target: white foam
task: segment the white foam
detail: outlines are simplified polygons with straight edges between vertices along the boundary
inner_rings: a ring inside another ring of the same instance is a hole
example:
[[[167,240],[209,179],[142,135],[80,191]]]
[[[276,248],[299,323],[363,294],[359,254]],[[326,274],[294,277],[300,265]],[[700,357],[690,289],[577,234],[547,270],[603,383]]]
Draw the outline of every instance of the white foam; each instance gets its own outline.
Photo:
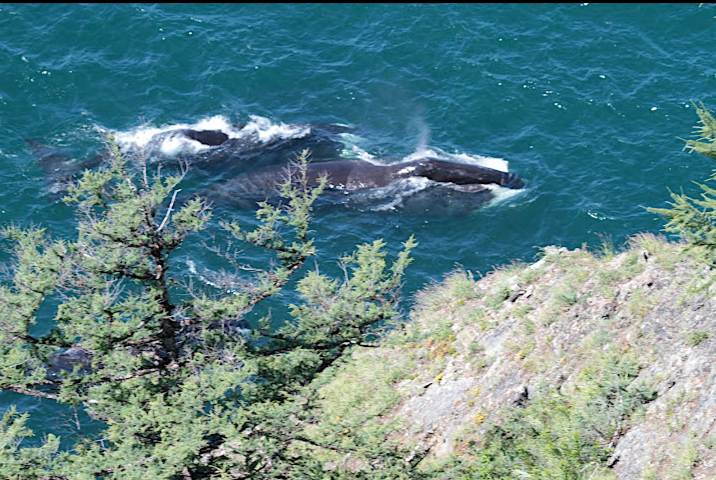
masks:
[[[196,275],[201,282],[205,284],[219,289],[223,289],[222,286],[212,281],[202,274],[198,273],[195,262],[192,260],[187,260],[186,263],[189,269],[189,271],[192,275]],[[225,289],[226,293],[237,295],[241,293],[229,288],[229,289]]]
[[[346,141],[351,140],[344,137],[344,143],[345,147],[340,154],[345,158],[349,158],[362,160],[370,163],[377,164],[385,164],[378,161],[375,156],[371,154],[362,148],[355,144],[350,143],[346,143]]]
[[[124,132],[113,132],[115,139],[125,152],[144,152],[148,154],[157,153],[167,156],[175,156],[181,154],[193,154],[211,149],[213,147],[179,134],[180,130],[217,130],[222,132],[232,139],[241,138],[252,138],[261,143],[266,143],[279,139],[300,138],[310,133],[309,125],[295,124],[273,123],[270,119],[254,115],[249,116],[250,121],[240,128],[235,128],[226,117],[219,115],[203,119],[193,124],[181,123],[158,127],[144,125]],[[172,131],[177,131],[177,135],[172,135]]]
[[[256,135],[260,141],[267,143],[275,139],[298,138],[302,138],[310,133],[310,128],[308,125],[296,124],[274,124],[267,118],[254,115],[250,115],[250,121],[240,131],[238,136],[252,135]]]
[[[344,146],[341,152],[341,156],[344,158],[368,160],[373,158],[373,156],[359,146],[358,144],[366,140],[362,137],[353,133],[343,132],[338,134]],[[337,124],[335,125],[345,126],[341,124]]]
[[[525,189],[512,189],[496,185],[489,184],[491,185],[485,185],[485,187],[491,189],[493,197],[486,206],[486,208],[491,208],[508,202],[525,193]]]
[[[363,193],[363,198],[370,201],[384,201],[370,209],[374,211],[384,211],[393,210],[402,205],[405,199],[429,187],[435,183],[425,177],[408,177],[394,182],[387,186],[369,190]]]
[[[398,171],[397,174],[402,175],[409,174],[414,171],[415,171],[417,167],[413,166],[407,166],[409,167],[405,167]]]
[[[182,153],[197,153],[204,150],[208,150],[209,146],[201,144],[200,142],[180,136],[169,136],[161,142],[159,149],[164,156],[175,156]]]
[[[466,163],[471,163],[488,168],[504,172],[508,172],[509,168],[509,162],[501,158],[491,157],[478,155],[472,156],[463,153],[455,155],[455,158],[462,160]]]
[[[152,147],[168,155],[178,153],[183,149],[188,149],[188,153],[192,153],[210,148],[194,140],[179,136],[175,137],[169,133],[173,131],[185,129],[202,130],[219,130],[229,135],[234,130],[228,120],[222,116],[216,116],[201,120],[193,124],[176,124],[163,127],[153,127],[145,125],[123,132],[114,132],[115,139],[124,150],[148,150]],[[160,138],[162,134],[166,134],[163,142],[159,145],[154,146],[150,143],[156,138]]]

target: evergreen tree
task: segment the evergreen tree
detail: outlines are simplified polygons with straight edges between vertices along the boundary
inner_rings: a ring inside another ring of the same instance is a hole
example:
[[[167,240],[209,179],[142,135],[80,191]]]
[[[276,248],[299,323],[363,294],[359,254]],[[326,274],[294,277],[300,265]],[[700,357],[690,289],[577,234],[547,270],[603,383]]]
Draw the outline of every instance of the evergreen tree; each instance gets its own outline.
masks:
[[[680,235],[692,249],[698,249],[700,257],[710,266],[716,266],[716,189],[705,184],[697,183],[701,190],[700,198],[692,198],[682,193],[678,194],[671,192],[672,202],[668,202],[671,208],[648,208],[649,211],[660,214],[668,220],[665,226],[665,230]],[[684,149],[706,155],[716,160],[716,120],[702,103],[698,105],[694,104],[700,120],[694,131],[695,139],[684,140],[685,144]],[[698,289],[708,288],[716,279],[713,275],[704,282],[696,282]],[[707,182],[716,181],[716,170],[714,172]]]
[[[301,301],[289,307],[290,318],[278,329],[264,322],[247,333],[244,318],[256,305],[279,294],[289,280],[316,251],[309,230],[312,205],[326,183],[311,188],[305,178],[306,152],[294,166],[294,173],[281,188],[281,204],[261,203],[257,212],[258,228],[246,232],[233,222],[223,225],[227,238],[259,246],[276,255],[275,265],[261,269],[242,267],[240,257],[225,249],[222,255],[242,273],[252,272],[252,282],[240,275],[221,275],[222,294],[185,285],[174,275],[169,261],[188,236],[200,234],[212,217],[206,202],[198,197],[180,205],[176,198],[182,175],[150,178],[146,169],[133,173],[117,147],[110,144],[112,164],[85,174],[70,189],[65,202],[78,206],[77,240],[51,240],[44,229],[8,227],[3,232],[13,242],[14,264],[0,291],[0,389],[81,407],[105,425],[98,436],[81,441],[71,451],[61,451],[58,438],[50,434],[40,448],[23,447],[22,439],[32,434],[25,425],[27,417],[10,408],[0,422],[0,471],[3,478],[87,479],[310,478],[402,478],[421,457],[402,450],[383,438],[355,439],[351,442],[315,438],[311,427],[321,422],[316,392],[326,374],[357,345],[372,345],[382,327],[395,317],[401,279],[415,241],[410,238],[390,266],[380,240],[360,246],[343,260],[345,280],[336,280],[311,270],[296,282]],[[357,456],[359,467],[346,472],[321,460],[330,452]],[[53,329],[42,335],[36,334],[38,319],[52,318]]]

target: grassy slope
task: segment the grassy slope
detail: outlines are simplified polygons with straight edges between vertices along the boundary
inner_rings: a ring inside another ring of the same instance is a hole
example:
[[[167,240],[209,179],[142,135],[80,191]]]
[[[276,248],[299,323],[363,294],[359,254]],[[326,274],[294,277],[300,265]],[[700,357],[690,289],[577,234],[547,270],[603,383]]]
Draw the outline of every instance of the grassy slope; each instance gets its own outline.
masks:
[[[403,442],[418,449],[430,447],[430,454],[419,466],[434,478],[655,478],[715,478],[716,380],[710,368],[716,358],[716,342],[712,335],[716,326],[716,303],[703,294],[683,295],[693,282],[707,273],[682,247],[650,235],[637,236],[621,254],[605,247],[598,255],[581,249],[544,248],[542,259],[532,264],[514,264],[497,270],[477,281],[466,271],[454,271],[442,282],[424,289],[405,326],[389,335],[380,349],[355,349],[351,362],[339,369],[323,390],[323,407],[328,423],[319,434],[336,436],[348,431]],[[335,460],[361,468],[361,461],[345,456]]]

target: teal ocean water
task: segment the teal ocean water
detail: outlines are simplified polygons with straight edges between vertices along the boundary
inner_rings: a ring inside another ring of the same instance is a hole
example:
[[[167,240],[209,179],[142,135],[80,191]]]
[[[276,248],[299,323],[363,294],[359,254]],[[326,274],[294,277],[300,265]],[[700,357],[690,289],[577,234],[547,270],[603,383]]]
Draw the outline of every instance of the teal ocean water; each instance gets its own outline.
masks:
[[[691,181],[704,179],[714,167],[707,159],[682,152],[679,137],[688,136],[697,120],[691,98],[716,109],[716,70],[713,51],[714,9],[692,5],[638,4],[458,5],[323,5],[287,4],[127,5],[0,4],[0,224],[42,225],[55,235],[68,235],[74,224],[72,209],[54,200],[26,138],[62,149],[77,162],[91,157],[102,149],[97,130],[115,132],[135,141],[150,130],[201,123],[252,124],[279,131],[295,124],[343,124],[355,127],[357,134],[350,142],[354,154],[398,161],[428,150],[457,160],[486,157],[502,159],[527,182],[526,188],[481,208],[452,204],[442,196],[412,203],[409,191],[383,191],[379,200],[357,207],[340,204],[317,211],[315,226],[322,269],[339,272],[334,260],[358,243],[383,237],[392,253],[412,233],[419,243],[405,286],[406,297],[459,265],[479,274],[514,260],[531,260],[544,245],[598,246],[606,237],[618,245],[637,232],[658,232],[664,223],[642,207],[664,205],[669,189],[696,192]],[[2,392],[0,410],[13,403],[32,414],[32,428],[71,437],[79,423],[88,421],[50,403]],[[209,266],[190,245],[182,251],[174,269],[187,275]],[[251,211],[224,209],[221,214],[250,220]],[[199,180],[188,179],[188,187],[206,187]]]

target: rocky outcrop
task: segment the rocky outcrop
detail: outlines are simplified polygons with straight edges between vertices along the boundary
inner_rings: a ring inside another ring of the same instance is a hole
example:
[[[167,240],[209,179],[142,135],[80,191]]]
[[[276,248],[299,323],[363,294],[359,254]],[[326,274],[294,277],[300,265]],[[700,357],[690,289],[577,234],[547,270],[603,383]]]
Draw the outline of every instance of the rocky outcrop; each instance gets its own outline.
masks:
[[[687,294],[714,273],[685,254],[683,247],[647,235],[636,238],[628,251],[618,254],[608,251],[597,256],[582,249],[545,248],[541,259],[533,264],[508,266],[475,281],[467,272],[459,271],[421,293],[404,331],[393,334],[404,339],[383,348],[414,363],[413,369],[393,385],[402,396],[384,416],[403,419],[409,427],[405,437],[430,447],[433,459],[462,454],[478,447],[487,431],[504,421],[506,410],[527,407],[545,388],[562,393],[565,399],[581,395],[590,376],[603,375],[606,355],[619,361],[634,361],[632,378],[617,378],[629,391],[644,390],[627,410],[618,388],[609,401],[615,405],[600,411],[619,416],[606,419],[605,429],[594,436],[610,456],[603,464],[618,479],[716,478],[716,321],[716,301],[708,291]]]

